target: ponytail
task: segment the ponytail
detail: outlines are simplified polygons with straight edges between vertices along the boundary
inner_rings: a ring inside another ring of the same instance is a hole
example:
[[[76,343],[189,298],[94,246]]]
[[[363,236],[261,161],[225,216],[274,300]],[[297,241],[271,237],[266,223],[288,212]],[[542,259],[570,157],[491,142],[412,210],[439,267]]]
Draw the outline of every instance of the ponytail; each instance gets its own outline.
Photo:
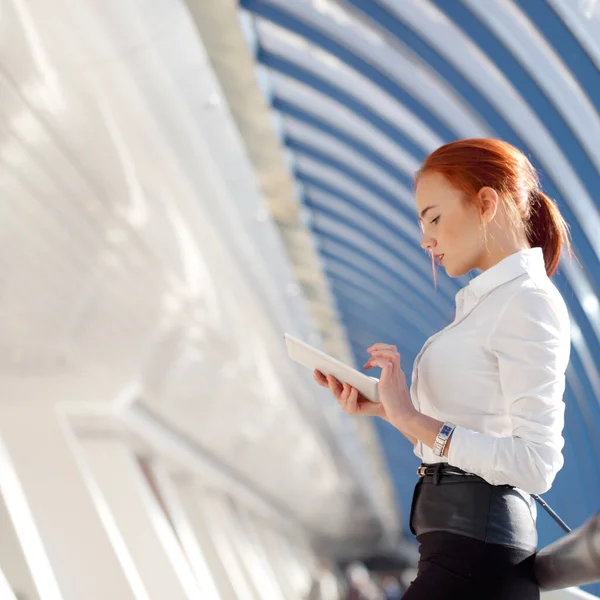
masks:
[[[569,236],[569,229],[558,208],[554,201],[538,189],[534,189],[529,196],[529,217],[526,225],[527,237],[532,247],[542,247],[547,275],[553,275],[559,264],[563,243],[566,247],[571,257],[571,246]]]

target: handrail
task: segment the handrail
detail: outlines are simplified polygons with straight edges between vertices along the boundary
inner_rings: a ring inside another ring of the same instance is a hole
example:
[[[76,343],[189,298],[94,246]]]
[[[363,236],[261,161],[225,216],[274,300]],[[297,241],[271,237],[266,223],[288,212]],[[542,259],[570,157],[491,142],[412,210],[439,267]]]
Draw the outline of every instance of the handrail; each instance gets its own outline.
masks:
[[[579,586],[600,581],[600,511],[580,527],[543,549],[538,553],[534,564],[535,574],[542,590],[555,590],[575,586]]]

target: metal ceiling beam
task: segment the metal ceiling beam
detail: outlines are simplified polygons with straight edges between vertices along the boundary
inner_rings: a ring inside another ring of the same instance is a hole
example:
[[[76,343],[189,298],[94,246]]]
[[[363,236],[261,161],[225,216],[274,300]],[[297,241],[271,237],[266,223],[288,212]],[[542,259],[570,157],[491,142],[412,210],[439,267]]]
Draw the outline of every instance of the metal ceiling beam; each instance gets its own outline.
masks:
[[[304,124],[312,129],[320,130],[327,136],[336,139],[367,158],[390,177],[395,179],[408,191],[413,189],[413,178],[420,165],[413,157],[402,156],[402,152],[394,152],[395,156],[391,153],[397,149],[395,144],[386,144],[386,138],[378,139],[377,132],[365,132],[360,130],[361,122],[352,123],[353,127],[340,127],[332,117],[328,119],[315,113],[317,111],[308,111],[291,102],[273,97],[273,108],[287,116],[292,117],[292,121],[299,124]],[[389,146],[389,152],[386,152],[386,146]],[[416,211],[412,217],[416,220]],[[316,106],[319,99],[315,99]]]
[[[382,65],[382,60],[389,63],[390,56],[381,55],[381,48],[375,47],[370,40],[356,36],[351,36],[334,22],[319,15],[308,5],[284,2],[280,0],[241,0],[241,5],[248,10],[306,38],[316,45],[329,52],[374,82],[400,101],[430,127],[436,131],[447,141],[460,137],[467,127],[473,131],[484,129],[476,116],[464,105],[462,101],[432,75],[424,62],[419,70],[420,80],[408,82],[402,80],[402,73],[406,71],[415,72],[415,64],[401,54],[393,56],[395,68],[388,71]],[[409,82],[409,88],[404,87]]]

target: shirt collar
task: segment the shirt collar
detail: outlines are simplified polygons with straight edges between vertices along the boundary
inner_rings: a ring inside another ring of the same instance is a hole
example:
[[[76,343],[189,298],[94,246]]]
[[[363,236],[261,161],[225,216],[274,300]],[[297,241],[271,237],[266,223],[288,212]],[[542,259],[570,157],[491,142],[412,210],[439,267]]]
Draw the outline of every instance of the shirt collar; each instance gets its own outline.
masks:
[[[513,254],[505,258],[495,265],[486,270],[470,281],[466,288],[478,299],[479,299],[499,286],[512,280],[526,273],[533,279],[545,278],[547,277],[544,258],[542,248],[536,247],[523,250]]]

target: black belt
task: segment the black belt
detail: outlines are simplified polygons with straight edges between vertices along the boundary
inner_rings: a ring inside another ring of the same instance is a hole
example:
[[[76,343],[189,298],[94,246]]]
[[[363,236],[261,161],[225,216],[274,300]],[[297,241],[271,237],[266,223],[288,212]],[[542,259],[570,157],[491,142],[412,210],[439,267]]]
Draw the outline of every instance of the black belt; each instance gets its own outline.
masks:
[[[463,470],[445,463],[437,463],[432,465],[422,464],[417,468],[417,475],[422,478],[432,476],[438,480],[443,475],[450,475],[474,477],[479,477],[474,474],[464,471]]]

